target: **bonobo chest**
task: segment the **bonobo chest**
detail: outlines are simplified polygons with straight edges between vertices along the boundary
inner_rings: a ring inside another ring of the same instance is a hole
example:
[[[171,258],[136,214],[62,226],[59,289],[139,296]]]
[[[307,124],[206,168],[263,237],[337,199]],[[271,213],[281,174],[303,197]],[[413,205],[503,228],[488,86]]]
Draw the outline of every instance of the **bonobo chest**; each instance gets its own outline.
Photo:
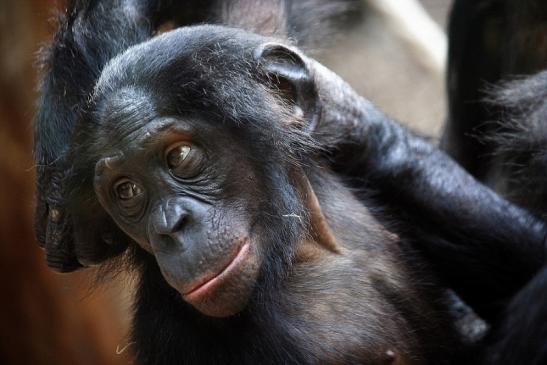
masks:
[[[357,252],[353,252],[354,257],[326,257],[319,263],[324,270],[318,271],[315,265],[302,265],[296,269],[297,273],[287,284],[287,295],[281,303],[279,309],[282,313],[283,325],[287,337],[292,337],[301,349],[313,354],[319,364],[407,364],[414,363],[406,360],[417,354],[416,348],[417,340],[409,335],[413,330],[413,325],[397,307],[397,288],[385,278],[385,270],[391,270],[388,262],[379,263],[374,261],[384,261],[379,257],[367,259]],[[391,292],[391,297],[386,293]]]
[[[452,344],[449,320],[431,303],[438,303],[440,295],[436,289],[418,284],[417,277],[398,260],[397,243],[393,242],[394,247],[375,250],[345,249],[340,255],[308,257],[306,262],[296,263],[287,279],[278,290],[255,299],[243,312],[228,318],[213,318],[203,315],[186,303],[167,285],[154,282],[153,277],[160,278],[158,273],[145,276],[142,284],[148,295],[146,300],[138,301],[133,335],[139,363],[146,364],[391,364],[444,364],[448,357],[446,351]],[[166,305],[165,297],[170,298],[170,304]]]

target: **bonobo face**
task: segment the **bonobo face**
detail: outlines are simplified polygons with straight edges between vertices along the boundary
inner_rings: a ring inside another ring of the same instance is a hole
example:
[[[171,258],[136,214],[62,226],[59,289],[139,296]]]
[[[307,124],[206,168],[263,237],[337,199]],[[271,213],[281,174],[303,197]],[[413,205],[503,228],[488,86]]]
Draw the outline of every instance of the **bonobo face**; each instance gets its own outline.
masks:
[[[313,144],[306,129],[314,123],[317,114],[313,82],[303,59],[295,51],[257,36],[228,28],[202,26],[171,31],[129,50],[112,61],[104,70],[95,88],[88,120],[83,122],[82,158],[75,158],[78,171],[87,171],[89,163],[95,165],[94,190],[101,204],[118,226],[143,248],[154,255],[166,281],[181,294],[186,301],[205,314],[213,316],[229,316],[242,310],[250,298],[260,272],[272,284],[286,273],[306,220],[303,205],[300,183],[294,184],[297,165]]]
[[[119,140],[118,147],[97,162],[95,173],[95,189],[101,203],[120,227],[142,247],[155,256],[165,280],[181,294],[186,301],[205,314],[213,316],[228,316],[241,310],[247,302],[258,274],[260,263],[260,249],[249,217],[257,208],[258,199],[252,199],[253,172],[243,157],[245,153],[234,140],[207,128],[204,122],[171,118],[159,118]],[[245,186],[244,191],[236,186]]]

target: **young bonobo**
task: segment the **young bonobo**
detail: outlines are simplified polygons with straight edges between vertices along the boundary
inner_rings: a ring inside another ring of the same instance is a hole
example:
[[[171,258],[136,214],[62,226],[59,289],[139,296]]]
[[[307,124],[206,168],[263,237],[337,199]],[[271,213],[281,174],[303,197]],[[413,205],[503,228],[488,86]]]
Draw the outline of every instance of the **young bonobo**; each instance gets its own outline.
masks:
[[[384,116],[321,65],[278,40],[223,26],[199,26],[176,29],[134,46],[110,60],[93,58],[95,47],[79,48],[82,64],[58,65],[45,87],[37,125],[37,156],[63,157],[43,171],[39,194],[38,231],[52,267],[65,272],[115,255],[130,246],[140,275],[132,337],[139,364],[201,363],[344,364],[458,364],[462,350],[453,329],[443,291],[423,260],[407,244],[414,243],[437,265],[440,274],[478,312],[488,318],[501,318],[510,300],[534,276],[544,262],[545,226],[479,184],[437,149]],[[137,28],[124,28],[126,43],[113,41],[115,33],[95,40],[106,47],[112,57],[126,45],[144,41],[149,24],[131,11],[132,17],[118,19]],[[86,99],[77,110],[59,96],[67,85]],[[82,90],[74,87],[70,66],[81,66],[88,71]],[[357,189],[349,189],[340,177],[359,178]],[[53,134],[54,140],[71,144],[66,152],[47,141]],[[55,101],[67,108],[56,116]],[[85,21],[85,13],[75,13],[75,19]],[[79,46],[87,40],[75,37]]]
[[[68,182],[71,193],[68,208],[75,222],[92,222],[98,215],[94,195],[115,223],[139,246],[141,277],[133,333],[138,359],[145,363],[269,363],[447,363],[447,354],[457,349],[441,291],[416,257],[368,213],[368,209],[320,161],[320,150],[309,134],[320,121],[321,89],[317,88],[310,62],[294,50],[264,37],[226,27],[199,26],[177,29],[133,47],[108,63],[98,80],[71,151],[74,178]],[[75,225],[75,237],[84,236],[88,226]]]
[[[174,30],[142,44],[165,15],[147,2],[113,2],[111,10],[103,3],[75,2],[49,55],[49,69],[44,80],[36,128],[39,187],[37,218],[38,239],[45,247],[49,265],[63,272],[110,258],[130,247],[140,274],[133,333],[137,361],[144,364],[201,363],[295,363],[374,363],[447,364],[458,347],[441,290],[420,259],[369,213],[367,209],[322,162],[320,145],[310,136],[321,120],[321,100],[309,59],[271,39],[224,27],[206,26]],[[139,44],[110,61],[103,70],[104,63],[132,44]]]

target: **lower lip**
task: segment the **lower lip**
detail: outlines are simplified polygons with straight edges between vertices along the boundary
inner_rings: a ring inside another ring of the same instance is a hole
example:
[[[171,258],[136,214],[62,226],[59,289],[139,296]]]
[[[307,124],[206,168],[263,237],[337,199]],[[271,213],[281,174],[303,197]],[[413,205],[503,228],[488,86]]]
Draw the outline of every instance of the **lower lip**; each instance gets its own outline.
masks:
[[[247,243],[242,246],[237,254],[233,260],[219,273],[210,279],[203,283],[199,285],[183,295],[186,300],[190,302],[196,302],[201,300],[211,294],[230,274],[233,271],[245,260],[249,253],[249,244]]]

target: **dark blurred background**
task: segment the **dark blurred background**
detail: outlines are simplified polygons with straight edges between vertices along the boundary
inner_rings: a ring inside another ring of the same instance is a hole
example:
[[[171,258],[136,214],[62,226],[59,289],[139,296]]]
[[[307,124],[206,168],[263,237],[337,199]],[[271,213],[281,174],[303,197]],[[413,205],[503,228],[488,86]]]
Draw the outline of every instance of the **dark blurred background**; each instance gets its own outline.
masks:
[[[131,278],[126,276],[114,278],[101,285],[95,285],[95,274],[92,270],[65,275],[54,273],[46,267],[43,254],[35,242],[32,227],[33,218],[34,172],[32,157],[32,120],[35,105],[37,77],[36,58],[39,48],[51,37],[54,27],[50,21],[56,9],[62,9],[63,2],[52,0],[0,0],[0,296],[0,364],[129,364],[131,360],[127,336],[132,288]],[[327,48],[317,53],[317,57],[352,84],[360,93],[370,99],[391,115],[424,133],[435,136],[440,132],[445,111],[443,68],[430,63],[426,52],[399,32],[402,26],[386,17],[376,8],[371,7],[358,25],[346,33],[337,35],[337,41]],[[440,28],[444,30],[449,0],[423,0],[423,4]]]

